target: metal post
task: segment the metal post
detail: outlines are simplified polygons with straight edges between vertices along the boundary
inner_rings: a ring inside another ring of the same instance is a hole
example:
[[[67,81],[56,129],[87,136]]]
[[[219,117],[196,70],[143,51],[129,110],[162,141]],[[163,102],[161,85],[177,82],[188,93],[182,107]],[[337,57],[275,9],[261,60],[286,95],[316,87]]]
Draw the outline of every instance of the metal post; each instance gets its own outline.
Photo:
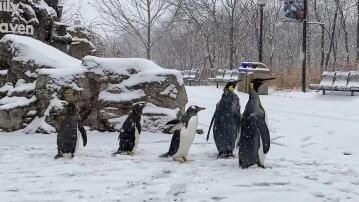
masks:
[[[359,0],[357,2],[357,34],[356,32],[357,36],[357,44],[355,45],[357,45],[356,49],[357,47],[356,52],[356,62],[359,63]]]
[[[259,48],[259,62],[263,62],[263,16],[264,8],[265,4],[264,3],[260,3],[262,4],[259,4],[260,12],[260,32],[258,48]]]
[[[304,11],[303,28],[303,36],[302,53],[302,57],[303,55],[302,62],[302,92],[306,93],[306,67],[307,47],[307,18],[308,8],[308,4],[307,0],[304,0]]]

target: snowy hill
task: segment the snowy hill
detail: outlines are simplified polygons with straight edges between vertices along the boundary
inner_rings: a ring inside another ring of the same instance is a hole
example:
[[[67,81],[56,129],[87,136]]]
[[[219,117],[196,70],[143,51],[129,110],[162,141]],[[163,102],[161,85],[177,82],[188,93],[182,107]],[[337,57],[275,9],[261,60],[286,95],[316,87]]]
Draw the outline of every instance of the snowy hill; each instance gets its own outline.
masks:
[[[205,135],[198,135],[190,151],[189,157],[192,161],[183,164],[167,159],[161,159],[157,156],[167,151],[171,135],[144,133],[136,156],[121,156],[113,158],[109,155],[118,148],[117,134],[93,132],[88,136],[88,146],[81,149],[73,160],[52,160],[56,153],[56,135],[47,136],[1,133],[0,138],[0,198],[4,201],[127,201],[135,202],[140,201],[234,201],[257,202],[261,201],[272,202],[286,201],[307,202],[340,201],[355,202],[359,201],[359,165],[358,161],[359,135],[359,97],[335,93],[323,96],[313,92],[306,94],[294,92],[275,92],[271,95],[261,97],[262,102],[268,113],[273,144],[267,157],[266,170],[255,167],[245,170],[239,169],[237,159],[216,160],[217,151],[211,136],[210,142],[205,142]],[[210,120],[222,91],[213,87],[186,87],[190,103],[208,108],[199,114],[199,127],[207,131]],[[243,111],[248,95],[239,92]]]

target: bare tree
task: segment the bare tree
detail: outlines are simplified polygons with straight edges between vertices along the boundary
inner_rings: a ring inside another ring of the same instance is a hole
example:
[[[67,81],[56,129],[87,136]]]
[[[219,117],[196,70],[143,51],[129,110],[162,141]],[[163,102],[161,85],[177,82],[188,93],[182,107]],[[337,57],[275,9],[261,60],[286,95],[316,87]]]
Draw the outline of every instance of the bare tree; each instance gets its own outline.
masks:
[[[168,0],[96,0],[99,9],[108,25],[115,33],[128,32],[137,38],[142,44],[146,51],[146,55],[147,59],[151,59],[151,49],[163,35],[167,29],[165,29],[161,32],[157,32],[156,27],[162,27],[169,28],[178,12],[173,8],[173,4]]]

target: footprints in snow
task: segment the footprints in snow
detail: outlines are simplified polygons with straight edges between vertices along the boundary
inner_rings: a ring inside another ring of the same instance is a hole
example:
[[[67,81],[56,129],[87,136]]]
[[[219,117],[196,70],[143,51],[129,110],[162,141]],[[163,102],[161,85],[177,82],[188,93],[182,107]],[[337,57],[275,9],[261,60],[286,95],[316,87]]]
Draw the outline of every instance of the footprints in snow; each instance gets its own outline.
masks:
[[[318,144],[313,142],[307,142],[313,138],[312,136],[307,136],[301,139],[301,140],[304,144],[301,145],[301,148],[304,148],[314,145]]]

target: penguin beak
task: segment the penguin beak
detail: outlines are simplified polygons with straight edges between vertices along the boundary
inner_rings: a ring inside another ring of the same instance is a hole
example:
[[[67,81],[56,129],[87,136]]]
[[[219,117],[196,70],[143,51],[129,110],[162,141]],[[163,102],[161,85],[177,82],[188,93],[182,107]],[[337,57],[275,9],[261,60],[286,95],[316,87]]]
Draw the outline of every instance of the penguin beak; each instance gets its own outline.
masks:
[[[199,107],[197,105],[197,111],[201,111],[206,109],[207,108]]]
[[[267,81],[276,79],[277,78],[272,77],[270,78],[260,79],[263,81]]]

